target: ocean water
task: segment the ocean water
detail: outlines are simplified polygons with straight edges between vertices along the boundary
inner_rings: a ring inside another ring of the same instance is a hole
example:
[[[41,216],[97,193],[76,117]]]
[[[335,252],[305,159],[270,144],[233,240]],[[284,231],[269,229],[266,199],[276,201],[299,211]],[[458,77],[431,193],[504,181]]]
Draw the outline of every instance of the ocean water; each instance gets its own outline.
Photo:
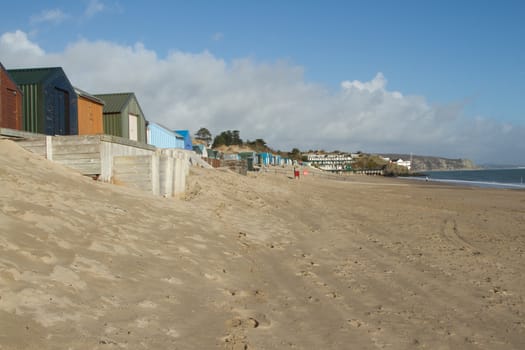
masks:
[[[428,177],[429,181],[434,181],[454,183],[465,185],[481,187],[504,188],[508,188],[525,189],[525,168],[515,168],[511,169],[498,169],[476,170],[446,171],[428,171],[423,173]]]

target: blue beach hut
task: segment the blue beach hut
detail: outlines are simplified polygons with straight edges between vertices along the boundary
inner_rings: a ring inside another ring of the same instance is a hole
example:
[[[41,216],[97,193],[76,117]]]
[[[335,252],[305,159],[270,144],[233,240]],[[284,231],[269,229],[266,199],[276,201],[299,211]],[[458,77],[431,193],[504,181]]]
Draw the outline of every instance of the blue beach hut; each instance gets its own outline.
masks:
[[[147,124],[147,143],[156,147],[161,148],[173,148],[184,149],[185,144],[183,136],[157,123],[149,122]]]
[[[190,130],[174,130],[174,132],[184,137],[184,149],[189,150],[193,150],[191,135],[189,131]]]

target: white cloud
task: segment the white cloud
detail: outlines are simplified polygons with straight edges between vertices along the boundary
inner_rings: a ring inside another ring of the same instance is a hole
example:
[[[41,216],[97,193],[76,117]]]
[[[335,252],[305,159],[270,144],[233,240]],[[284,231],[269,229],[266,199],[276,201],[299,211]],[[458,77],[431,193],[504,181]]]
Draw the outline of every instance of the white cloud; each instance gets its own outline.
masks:
[[[102,2],[98,0],[90,0],[86,8],[85,13],[86,17],[91,17],[100,12],[104,11],[106,7],[103,2]]]
[[[396,152],[470,158],[476,161],[525,162],[525,131],[523,127],[501,123],[481,118],[474,119],[464,117],[461,103],[433,106],[422,96],[402,95],[399,91],[388,91],[386,78],[379,72],[371,81],[343,81],[339,91],[331,92],[323,86],[305,81],[303,68],[286,61],[262,63],[246,58],[227,62],[207,52],[195,53],[172,51],[165,57],[161,57],[140,43],[129,47],[105,41],[77,41],[58,53],[48,54],[29,40],[24,32],[4,33],[0,38],[0,56],[5,67],[24,66],[62,66],[73,84],[92,93],[134,91],[148,119],[172,128],[189,129],[193,132],[204,126],[214,133],[229,129],[240,129],[242,139],[262,138],[276,149],[289,150],[294,147],[302,149],[335,149],[351,151]]]
[[[382,73],[378,72],[374,78],[369,82],[364,83],[360,81],[356,80],[352,81],[343,81],[341,84],[342,88],[349,90],[354,89],[360,90],[364,90],[370,92],[380,91],[384,91],[385,86],[386,88],[387,81]]]
[[[44,10],[40,13],[36,15],[31,16],[30,21],[31,23],[36,24],[48,22],[50,23],[57,24],[61,23],[69,17],[70,16],[63,12],[59,9],[53,9],[49,10]]]
[[[28,64],[32,64],[45,56],[45,52],[38,45],[31,42],[25,32],[18,30],[17,31],[5,33],[0,36],[0,57],[7,62],[13,62],[14,65],[19,66],[23,66]]]
[[[220,41],[224,39],[224,34],[221,32],[217,32],[212,35],[212,40],[215,41]]]

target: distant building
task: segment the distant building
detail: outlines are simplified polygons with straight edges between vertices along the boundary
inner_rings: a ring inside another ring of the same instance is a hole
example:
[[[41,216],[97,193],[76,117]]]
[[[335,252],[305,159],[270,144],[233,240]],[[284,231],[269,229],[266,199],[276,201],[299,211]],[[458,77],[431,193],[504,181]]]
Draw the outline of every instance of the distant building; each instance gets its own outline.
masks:
[[[346,171],[351,169],[351,164],[353,159],[351,155],[346,153],[306,153],[307,161],[313,166],[317,167],[322,170],[329,171]]]
[[[181,135],[157,123],[147,122],[147,143],[156,147],[161,148],[171,148],[184,149],[184,137]]]
[[[21,90],[1,63],[0,64],[0,128],[7,128],[17,130],[22,130],[22,120],[23,116],[22,111],[22,92]]]
[[[392,158],[391,163],[394,163],[400,166],[406,167],[409,170],[411,170],[411,161],[407,160],[403,160],[400,158],[398,159],[393,159]]]
[[[74,135],[78,134],[77,96],[75,91],[69,80],[61,67],[44,68],[14,69],[8,71],[10,75],[20,88],[23,94],[23,118],[22,129],[29,132],[40,133],[50,135]]]
[[[146,120],[143,112],[134,93],[130,92],[124,93],[98,94],[94,96],[105,102],[103,112],[104,134],[117,136],[144,143],[146,143]]]

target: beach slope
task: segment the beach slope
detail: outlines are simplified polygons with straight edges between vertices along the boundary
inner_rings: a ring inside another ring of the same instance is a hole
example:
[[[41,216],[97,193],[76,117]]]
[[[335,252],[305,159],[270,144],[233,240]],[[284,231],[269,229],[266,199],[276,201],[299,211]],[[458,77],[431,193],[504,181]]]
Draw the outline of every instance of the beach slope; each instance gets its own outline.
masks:
[[[97,182],[25,151],[10,141],[0,141],[0,349],[247,349],[521,349],[525,348],[525,263],[525,191],[465,188],[354,175],[346,181],[332,181],[309,175],[296,181],[289,175],[267,173],[243,176],[220,170],[191,169],[186,197],[182,200],[155,197],[129,188]]]

